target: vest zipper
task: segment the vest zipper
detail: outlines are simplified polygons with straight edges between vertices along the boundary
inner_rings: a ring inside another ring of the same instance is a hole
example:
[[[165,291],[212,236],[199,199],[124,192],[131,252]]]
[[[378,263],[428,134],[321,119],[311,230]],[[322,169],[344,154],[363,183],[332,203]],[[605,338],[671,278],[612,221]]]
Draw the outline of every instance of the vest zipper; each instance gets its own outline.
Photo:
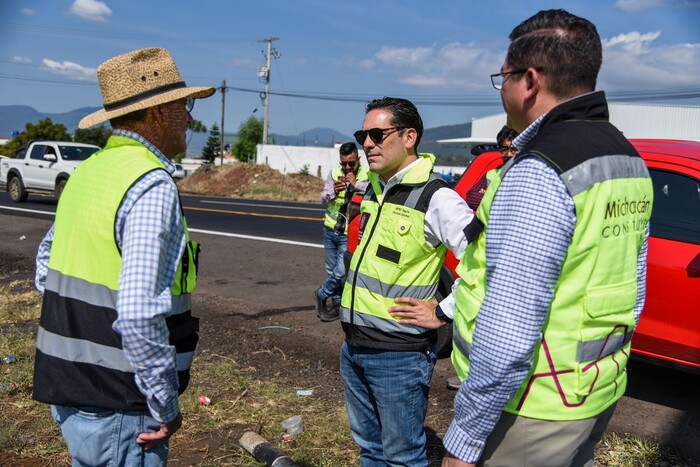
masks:
[[[384,197],[383,201],[379,206],[377,212],[375,221],[368,235],[366,244],[361,253],[354,272],[352,289],[351,298],[351,305],[350,309],[351,313],[351,317],[350,324],[354,324],[354,319],[355,311],[354,307],[355,299],[355,293],[357,278],[359,272],[360,266],[370,241],[378,223],[385,199],[386,199],[386,193],[384,193]]]

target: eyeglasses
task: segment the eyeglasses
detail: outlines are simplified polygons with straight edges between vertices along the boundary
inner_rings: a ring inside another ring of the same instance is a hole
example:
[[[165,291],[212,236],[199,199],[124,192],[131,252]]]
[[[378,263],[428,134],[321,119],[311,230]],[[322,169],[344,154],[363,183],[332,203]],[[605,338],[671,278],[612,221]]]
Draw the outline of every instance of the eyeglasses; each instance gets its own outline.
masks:
[[[356,161],[350,161],[348,162],[340,161],[340,165],[345,167],[354,168],[356,167],[357,163]]]
[[[354,136],[359,145],[363,145],[368,135],[375,144],[381,144],[384,139],[389,135],[392,130],[398,131],[407,128],[402,126],[395,126],[397,127],[379,128],[374,128],[367,130],[359,130],[354,133]]]
[[[497,90],[501,90],[504,82],[508,76],[515,74],[521,74],[527,72],[528,68],[523,69],[515,70],[498,73],[490,75],[492,86]],[[538,72],[542,72],[544,68],[540,67],[533,68]]]
[[[500,146],[499,148],[498,146],[498,151],[504,154],[507,153],[517,153],[517,148],[513,146]]]
[[[193,109],[195,102],[195,98],[191,97],[187,97],[185,101],[185,108],[189,114],[190,113],[191,113]]]

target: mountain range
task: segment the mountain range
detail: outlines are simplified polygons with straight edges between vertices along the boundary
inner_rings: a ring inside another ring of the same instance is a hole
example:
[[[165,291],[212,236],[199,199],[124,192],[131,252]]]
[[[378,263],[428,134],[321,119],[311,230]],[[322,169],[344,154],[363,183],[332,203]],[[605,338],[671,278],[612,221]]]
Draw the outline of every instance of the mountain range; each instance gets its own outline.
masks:
[[[15,131],[19,132],[24,130],[26,123],[36,123],[49,117],[53,123],[59,123],[64,125],[70,133],[75,131],[81,118],[100,109],[99,107],[88,107],[76,109],[65,113],[42,113],[29,106],[17,105],[0,106],[0,138],[10,138]],[[425,129],[420,146],[420,152],[430,152],[450,157],[464,155],[464,148],[443,146],[438,144],[435,140],[469,136],[471,132],[471,123],[458,124]],[[284,145],[329,147],[338,142],[354,141],[354,138],[329,128],[314,128],[295,135],[283,135],[271,134],[276,144]],[[191,156],[200,154],[208,138],[207,134],[195,133],[190,136],[187,154]],[[235,140],[235,134],[226,133],[225,140]]]

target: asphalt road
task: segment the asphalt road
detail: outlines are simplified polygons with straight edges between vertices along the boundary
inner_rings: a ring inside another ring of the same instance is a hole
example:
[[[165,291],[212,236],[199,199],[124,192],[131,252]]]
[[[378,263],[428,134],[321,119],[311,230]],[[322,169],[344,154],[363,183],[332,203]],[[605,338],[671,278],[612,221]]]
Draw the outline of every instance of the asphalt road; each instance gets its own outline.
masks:
[[[239,199],[186,195],[182,195],[182,201],[189,227],[192,231],[213,232],[220,234],[245,238],[246,236],[272,238],[287,242],[298,242],[304,244],[312,244],[322,248],[321,235],[324,211],[321,204],[278,201]],[[11,212],[37,218],[51,218],[56,209],[57,200],[50,196],[30,195],[25,203],[15,203],[11,201],[7,192],[0,185],[0,212]]]
[[[235,302],[242,313],[252,313],[262,309],[271,315],[297,310],[309,310],[312,292],[324,278],[320,206],[301,204],[184,196],[183,201],[194,239],[204,244],[201,266],[203,273],[196,293],[206,295],[210,301],[225,303]],[[642,437],[679,450],[700,464],[700,376],[633,360],[629,367],[630,378],[626,396],[621,399],[610,426],[611,431]],[[28,203],[10,205],[6,193],[0,193],[0,253],[9,252],[30,258],[34,256],[39,242],[51,224],[56,203],[52,199],[31,197]],[[452,375],[449,360],[441,360],[436,368],[433,385],[444,385],[444,379]],[[43,211],[38,214],[24,210]],[[226,204],[211,203],[212,199]]]

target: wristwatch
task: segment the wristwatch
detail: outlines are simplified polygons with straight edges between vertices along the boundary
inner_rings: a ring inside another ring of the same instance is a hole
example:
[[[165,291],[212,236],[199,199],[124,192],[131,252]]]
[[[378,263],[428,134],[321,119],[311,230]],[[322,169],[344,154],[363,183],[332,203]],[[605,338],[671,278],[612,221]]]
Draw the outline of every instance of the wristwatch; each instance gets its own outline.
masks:
[[[449,318],[442,310],[439,304],[436,308],[435,313],[436,316],[440,321],[448,324],[453,322],[453,319]]]

